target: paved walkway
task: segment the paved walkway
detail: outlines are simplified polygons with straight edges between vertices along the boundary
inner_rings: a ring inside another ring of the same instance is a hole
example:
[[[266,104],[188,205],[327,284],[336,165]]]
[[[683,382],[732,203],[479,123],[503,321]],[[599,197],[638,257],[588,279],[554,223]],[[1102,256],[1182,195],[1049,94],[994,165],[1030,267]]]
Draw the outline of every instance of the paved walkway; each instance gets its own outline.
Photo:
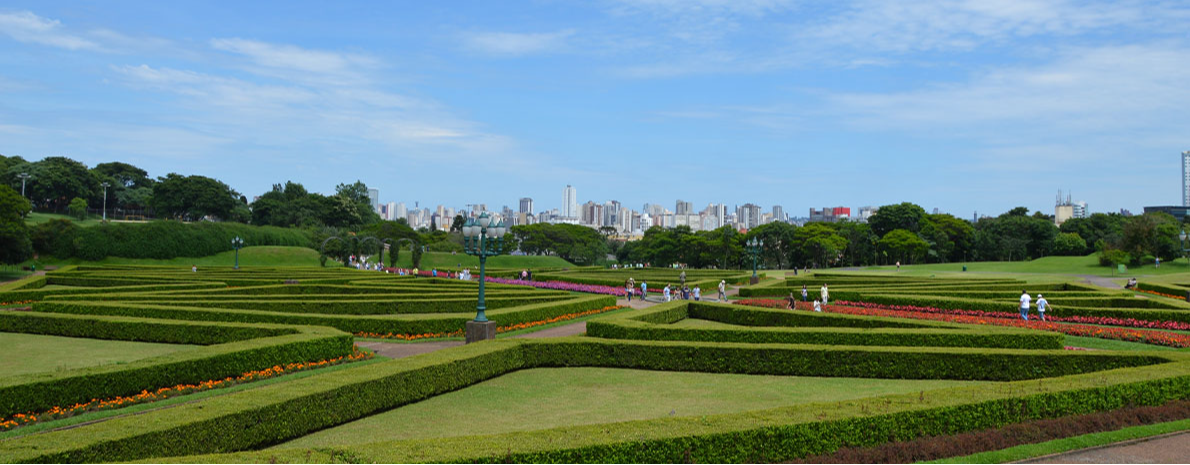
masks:
[[[1190,432],[1179,432],[1160,436],[1129,441],[1093,448],[1042,457],[1021,462],[1022,463],[1043,463],[1047,464],[1070,463],[1183,463],[1190,462]]]
[[[1082,278],[1084,282],[1090,284],[1101,287],[1112,289],[1122,289],[1122,285],[1115,283],[1113,278],[1091,275],[1076,275],[1081,278]]]

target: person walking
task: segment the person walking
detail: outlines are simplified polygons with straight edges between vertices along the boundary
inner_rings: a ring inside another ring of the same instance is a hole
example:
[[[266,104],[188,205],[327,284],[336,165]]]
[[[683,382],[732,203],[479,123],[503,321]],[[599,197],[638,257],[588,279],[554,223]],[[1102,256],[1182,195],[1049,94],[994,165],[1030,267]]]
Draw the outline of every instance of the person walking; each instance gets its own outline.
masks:
[[[1037,305],[1039,316],[1040,321],[1046,321],[1045,314],[1048,304],[1047,300],[1043,297],[1042,293],[1038,295]]]
[[[681,291],[682,300],[690,300],[690,290],[688,286],[683,285]]]
[[[1155,268],[1159,268],[1161,262],[1160,257],[1155,257]]]
[[[648,289],[647,281],[643,280],[642,281],[640,288],[641,288],[641,293],[640,300],[643,301],[646,299],[647,295],[647,287]]]
[[[632,283],[631,278],[625,281],[625,294],[628,302],[631,302],[633,296],[634,290]]]
[[[829,299],[829,292],[827,284],[824,283],[820,290],[820,294],[821,302],[824,305],[828,303]]]
[[[791,290],[787,299],[787,306],[789,310],[793,310],[797,307],[795,306],[796,300],[794,296],[794,294]]]
[[[1020,310],[1022,319],[1026,321],[1028,320],[1028,314],[1030,306],[1031,301],[1031,297],[1024,289],[1020,298]]]
[[[683,270],[680,274],[679,278],[680,280],[680,285],[685,288],[686,280],[686,272]]]
[[[807,303],[808,299],[808,291],[807,287],[804,283],[801,292],[802,301]]]
[[[721,280],[718,286],[719,302],[727,301],[725,280]]]
[[[664,289],[663,292],[663,297],[665,302],[670,302],[671,300],[671,290],[670,285],[667,284]]]
[[[896,261],[896,270],[899,271],[901,267],[901,263],[898,261]]]
[[[696,301],[700,301],[701,294],[701,290],[697,283],[693,289],[693,299]]]

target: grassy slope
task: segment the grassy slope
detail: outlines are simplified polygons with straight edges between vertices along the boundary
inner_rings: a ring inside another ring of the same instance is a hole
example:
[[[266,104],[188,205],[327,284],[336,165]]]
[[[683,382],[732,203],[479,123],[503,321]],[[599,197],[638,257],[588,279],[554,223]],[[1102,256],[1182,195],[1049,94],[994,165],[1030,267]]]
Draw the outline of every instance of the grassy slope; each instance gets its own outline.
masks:
[[[1081,257],[1046,257],[1030,261],[1010,262],[981,262],[911,265],[902,265],[900,273],[909,276],[947,272],[960,272],[965,264],[969,273],[1018,273],[1088,275],[1111,277],[1116,275],[1116,269],[1099,266],[1095,254]],[[1134,267],[1129,267],[1123,279],[1133,275],[1142,276],[1162,276],[1183,273],[1190,273],[1190,265],[1184,259],[1163,263],[1159,269],[1150,264]],[[896,266],[866,267],[864,271],[883,271],[896,272]]]
[[[312,434],[276,447],[291,448],[339,446],[397,439],[474,435],[549,428],[568,425],[593,424],[675,416],[697,416],[762,409],[793,404],[858,398],[972,384],[971,382],[867,379],[858,384],[855,379],[763,376],[632,370],[603,368],[550,368],[519,371],[460,390]]]
[[[13,333],[0,333],[0,347],[4,347],[4,357],[0,357],[0,376],[13,376],[78,368],[82,367],[129,362],[179,351],[197,348],[198,346],[102,340]]]
[[[101,220],[97,217],[88,217],[86,220],[80,221],[68,215],[47,213],[30,212],[25,220],[26,224],[30,226],[47,222],[54,219],[67,219],[82,227],[94,226],[100,224]]]
[[[319,265],[318,252],[312,249],[301,247],[273,246],[256,246],[241,248],[239,260],[240,266],[315,266]],[[228,251],[205,257],[182,257],[161,260],[155,259],[135,259],[116,257],[110,257],[97,261],[89,261],[78,259],[59,260],[50,258],[38,259],[39,266],[52,265],[60,266],[74,264],[123,264],[146,265],[164,265],[188,267],[192,265],[205,266],[232,266],[235,262],[235,251]]]

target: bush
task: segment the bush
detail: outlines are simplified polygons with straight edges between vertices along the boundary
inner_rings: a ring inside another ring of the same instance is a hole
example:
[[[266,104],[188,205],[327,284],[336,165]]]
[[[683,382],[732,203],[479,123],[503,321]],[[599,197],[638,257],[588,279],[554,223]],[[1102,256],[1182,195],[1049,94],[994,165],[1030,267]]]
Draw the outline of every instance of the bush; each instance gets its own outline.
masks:
[[[1128,253],[1122,250],[1106,248],[1097,253],[1097,255],[1100,266],[1114,267],[1121,264],[1126,264],[1130,262],[1131,258]]]
[[[174,221],[155,221],[147,223],[107,223],[94,227],[84,228],[70,227],[58,221],[49,226],[39,226],[37,239],[42,249],[61,259],[76,257],[88,260],[99,260],[109,256],[129,258],[167,259],[178,257],[201,257],[232,250],[231,238],[239,236],[249,245],[297,246],[312,247],[309,233],[295,229],[250,226],[236,223],[221,223],[205,222],[188,224]]]
[[[30,237],[34,250],[40,254],[63,258],[76,256],[74,241],[80,228],[68,219],[53,219],[33,226],[30,232]]]
[[[76,197],[70,201],[68,208],[69,214],[73,217],[81,221],[85,219],[86,217],[88,205],[84,199]]]

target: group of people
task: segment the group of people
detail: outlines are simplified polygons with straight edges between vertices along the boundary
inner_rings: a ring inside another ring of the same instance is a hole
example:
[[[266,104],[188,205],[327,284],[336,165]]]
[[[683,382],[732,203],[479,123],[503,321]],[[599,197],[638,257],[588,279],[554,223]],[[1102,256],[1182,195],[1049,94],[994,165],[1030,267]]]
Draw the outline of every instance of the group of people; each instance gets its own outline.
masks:
[[[829,298],[829,290],[828,285],[824,283],[820,289],[820,293],[819,298],[815,299],[813,303],[814,311],[821,312],[824,305],[828,304]],[[792,290],[787,298],[787,308],[791,310],[796,309],[796,299]],[[809,292],[807,286],[803,285],[801,292],[801,298],[802,302],[808,302]]]
[[[1027,321],[1029,318],[1029,314],[1031,306],[1032,297],[1024,289],[1020,298],[1020,311],[1022,319]],[[1046,311],[1049,306],[1047,301],[1042,294],[1038,294],[1036,303],[1040,321],[1046,321],[1045,314]]]
[[[675,299],[700,301],[702,291],[700,286],[696,284],[691,288],[685,284],[685,273],[683,272],[679,279],[681,280],[681,284],[677,286],[665,285],[661,292],[664,302],[669,302]],[[629,303],[636,295],[636,283],[634,278],[628,278],[625,283],[625,295]],[[643,301],[647,297],[648,289],[647,281],[642,281],[640,285],[640,293],[639,300]],[[720,301],[726,301],[726,283],[722,279],[719,285],[719,297]]]

